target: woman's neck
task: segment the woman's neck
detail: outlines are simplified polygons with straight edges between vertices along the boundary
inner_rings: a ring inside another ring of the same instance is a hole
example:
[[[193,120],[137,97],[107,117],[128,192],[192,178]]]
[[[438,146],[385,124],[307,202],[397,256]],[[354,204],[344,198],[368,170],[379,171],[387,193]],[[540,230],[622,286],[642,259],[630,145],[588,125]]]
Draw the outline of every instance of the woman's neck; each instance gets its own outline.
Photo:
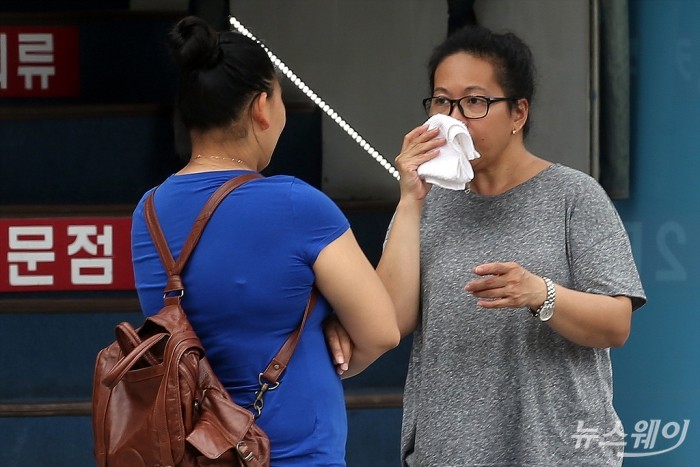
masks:
[[[493,164],[476,171],[475,176],[469,186],[471,191],[483,196],[496,196],[506,192],[528,180],[536,175],[552,164],[523,149],[523,152],[508,160]]]
[[[201,141],[193,142],[190,159],[187,165],[178,173],[192,173],[210,171],[237,170],[244,170],[257,171],[257,158],[251,150],[244,144],[237,144],[221,142]]]

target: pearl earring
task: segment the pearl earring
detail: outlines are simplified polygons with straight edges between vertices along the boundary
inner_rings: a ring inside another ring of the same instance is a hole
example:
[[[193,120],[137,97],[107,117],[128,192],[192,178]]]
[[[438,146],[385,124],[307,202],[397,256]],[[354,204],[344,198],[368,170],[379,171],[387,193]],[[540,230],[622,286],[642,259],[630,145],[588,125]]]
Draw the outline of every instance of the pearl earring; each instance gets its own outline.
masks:
[[[512,135],[516,135],[514,134],[518,131],[515,129],[512,130]]]

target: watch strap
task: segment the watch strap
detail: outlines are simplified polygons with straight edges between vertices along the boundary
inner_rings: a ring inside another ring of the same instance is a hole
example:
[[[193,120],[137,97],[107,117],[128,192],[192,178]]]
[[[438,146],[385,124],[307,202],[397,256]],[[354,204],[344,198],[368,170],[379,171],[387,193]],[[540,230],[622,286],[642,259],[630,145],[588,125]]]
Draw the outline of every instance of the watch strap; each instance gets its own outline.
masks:
[[[553,308],[556,297],[556,290],[552,281],[547,276],[542,276],[543,281],[545,282],[546,288],[546,298],[544,302],[540,307],[535,310],[530,309],[533,316],[539,318],[542,311],[548,308]]]

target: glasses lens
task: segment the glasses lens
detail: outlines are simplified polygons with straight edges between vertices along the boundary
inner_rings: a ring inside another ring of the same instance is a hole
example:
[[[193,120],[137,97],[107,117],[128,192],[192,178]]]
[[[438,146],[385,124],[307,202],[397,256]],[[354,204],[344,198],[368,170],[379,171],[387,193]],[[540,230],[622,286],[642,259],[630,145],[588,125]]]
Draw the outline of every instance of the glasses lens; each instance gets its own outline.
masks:
[[[449,114],[451,109],[451,104],[448,98],[441,97],[432,97],[424,100],[424,104],[426,111],[428,115],[443,114]]]
[[[483,96],[466,96],[460,100],[459,104],[465,117],[470,118],[482,118],[488,113],[489,101]]]
[[[428,115],[431,115],[432,101],[432,99],[431,98],[427,98],[423,100],[423,104],[425,111]]]

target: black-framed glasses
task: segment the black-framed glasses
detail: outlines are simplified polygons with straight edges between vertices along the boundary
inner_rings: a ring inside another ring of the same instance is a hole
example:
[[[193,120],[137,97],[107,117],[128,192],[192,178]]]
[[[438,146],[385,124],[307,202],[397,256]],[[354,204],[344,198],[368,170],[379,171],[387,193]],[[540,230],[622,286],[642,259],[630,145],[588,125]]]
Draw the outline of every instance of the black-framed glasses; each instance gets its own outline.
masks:
[[[516,102],[519,99],[511,97],[490,97],[478,95],[468,95],[456,99],[452,99],[441,96],[430,97],[423,99],[423,105],[427,114],[430,116],[437,114],[451,115],[456,105],[463,117],[470,119],[478,119],[483,118],[488,114],[491,104],[506,101]]]

